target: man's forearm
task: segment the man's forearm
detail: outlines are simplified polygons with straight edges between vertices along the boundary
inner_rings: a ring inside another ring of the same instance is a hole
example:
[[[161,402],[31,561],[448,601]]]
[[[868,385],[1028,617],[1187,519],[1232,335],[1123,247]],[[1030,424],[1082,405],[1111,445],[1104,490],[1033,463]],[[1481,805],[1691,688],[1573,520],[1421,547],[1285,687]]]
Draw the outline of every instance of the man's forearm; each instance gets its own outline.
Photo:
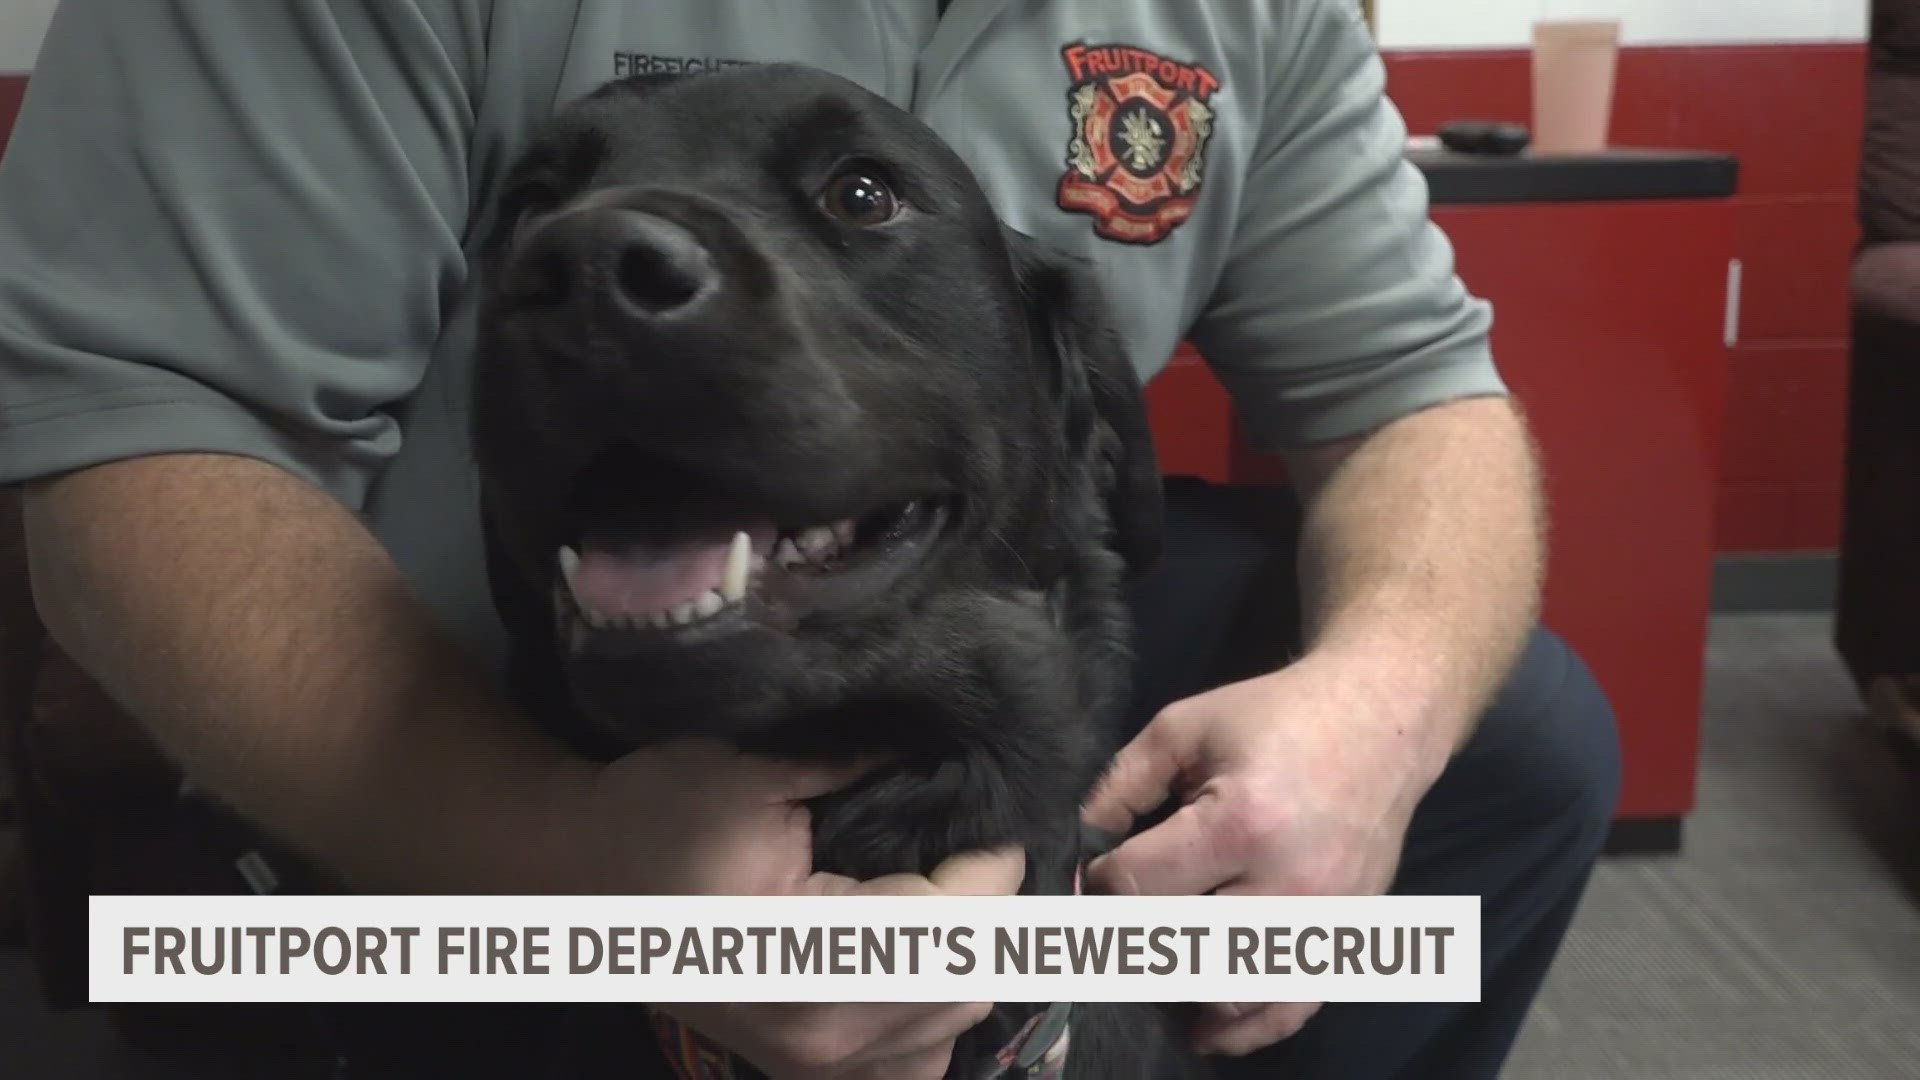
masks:
[[[176,455],[124,461],[40,483],[28,490],[25,516],[36,600],[53,637],[146,727],[191,777],[250,817],[366,888],[421,891],[517,889],[554,869],[514,863],[552,854],[561,829],[547,820],[582,767],[519,723],[433,624],[383,549],[345,507],[279,469],[235,456]]]
[[[1474,399],[1438,406],[1402,419],[1361,440],[1292,456],[1289,464],[1308,506],[1301,550],[1303,602],[1309,651],[1358,658],[1417,704],[1434,726],[1432,745],[1442,754],[1456,749],[1511,668],[1537,614],[1545,546],[1544,521],[1536,464],[1523,421],[1509,401]]]

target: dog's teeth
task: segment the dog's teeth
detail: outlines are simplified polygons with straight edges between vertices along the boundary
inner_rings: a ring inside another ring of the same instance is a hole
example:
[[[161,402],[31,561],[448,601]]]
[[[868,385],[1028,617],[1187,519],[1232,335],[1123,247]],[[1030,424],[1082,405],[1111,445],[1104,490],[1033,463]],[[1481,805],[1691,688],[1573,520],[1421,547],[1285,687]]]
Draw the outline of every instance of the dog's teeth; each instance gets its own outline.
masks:
[[[695,601],[695,617],[701,619],[708,618],[718,613],[726,606],[726,602],[719,593],[709,589]]]
[[[558,550],[558,565],[561,572],[561,584],[556,586],[556,604],[563,606],[569,605],[580,608],[575,582],[581,559],[577,552],[570,548],[563,546]]]
[[[791,567],[796,566],[806,561],[805,557],[799,551],[792,538],[783,538],[775,549],[773,560],[780,567]]]
[[[696,605],[694,601],[687,601],[673,607],[670,613],[671,622],[676,625],[686,625],[692,622],[696,616]]]
[[[584,649],[589,639],[591,631],[585,623],[578,621],[570,621],[568,625],[570,629],[570,646],[573,651],[578,652]]]
[[[651,627],[664,630],[672,625],[671,616],[667,611],[657,611],[646,618]]]
[[[729,603],[743,599],[747,589],[750,562],[752,555],[752,544],[750,536],[744,530],[736,533],[729,547],[718,598]]]
[[[833,552],[836,545],[835,531],[828,527],[813,527],[802,532],[796,540],[796,547],[808,561],[820,561]]]
[[[851,547],[855,540],[857,527],[855,522],[850,519],[835,523],[832,527],[832,533],[836,541],[842,548]]]

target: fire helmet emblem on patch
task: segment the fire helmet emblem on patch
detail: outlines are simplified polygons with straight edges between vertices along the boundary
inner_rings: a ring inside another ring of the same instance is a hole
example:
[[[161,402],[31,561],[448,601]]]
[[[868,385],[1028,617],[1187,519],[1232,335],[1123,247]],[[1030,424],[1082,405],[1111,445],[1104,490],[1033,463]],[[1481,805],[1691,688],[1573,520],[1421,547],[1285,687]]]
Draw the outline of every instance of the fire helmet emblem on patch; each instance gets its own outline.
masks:
[[[1167,237],[1190,216],[1203,184],[1206,149],[1216,116],[1210,102],[1223,83],[1203,65],[1180,62],[1134,46],[1072,44],[1060,50],[1072,80],[1067,97],[1073,127],[1056,201],[1063,210],[1091,216],[1096,234],[1118,242],[1151,246]]]

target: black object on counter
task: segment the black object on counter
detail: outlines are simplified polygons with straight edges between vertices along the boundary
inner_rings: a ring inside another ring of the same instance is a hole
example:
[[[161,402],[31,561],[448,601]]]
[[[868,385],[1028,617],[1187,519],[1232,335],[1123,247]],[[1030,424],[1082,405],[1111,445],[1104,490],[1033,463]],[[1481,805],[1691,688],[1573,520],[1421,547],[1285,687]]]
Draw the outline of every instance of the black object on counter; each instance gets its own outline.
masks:
[[[1715,152],[1626,149],[1613,149],[1591,154],[1539,155],[1532,152],[1506,156],[1461,153],[1449,150],[1414,150],[1406,156],[1426,176],[1432,204],[1514,203],[1719,198],[1733,196],[1738,188],[1738,160],[1734,156]]]
[[[1508,122],[1485,120],[1457,120],[1442,125],[1437,132],[1438,139],[1445,148],[1458,153],[1479,155],[1508,156],[1523,152],[1531,144],[1531,133],[1524,125]]]

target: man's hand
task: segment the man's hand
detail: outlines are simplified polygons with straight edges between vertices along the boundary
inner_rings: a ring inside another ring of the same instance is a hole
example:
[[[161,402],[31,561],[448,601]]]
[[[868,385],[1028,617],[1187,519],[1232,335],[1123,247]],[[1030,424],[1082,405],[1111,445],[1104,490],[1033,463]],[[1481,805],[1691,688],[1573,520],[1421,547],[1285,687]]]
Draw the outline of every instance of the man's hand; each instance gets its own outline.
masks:
[[[956,1039],[986,1018],[993,1003],[951,1004],[741,1004],[666,1005],[665,1010],[737,1053],[773,1080],[936,1080],[947,1072]],[[810,876],[802,891],[817,895],[1009,895],[1017,890],[1024,876],[1024,853],[1016,849],[956,856],[926,877],[902,874],[862,883],[823,874]]]
[[[719,742],[693,740],[636,751],[598,770],[562,819],[572,837],[574,871],[559,888],[632,895],[789,895],[815,891],[808,801],[845,787],[875,764],[869,760],[840,765],[800,764],[741,753]]]
[[[1024,877],[1024,853],[1019,849],[958,855],[925,877],[905,873],[864,882],[814,871],[808,800],[842,788],[875,764],[871,760],[836,766],[796,764],[737,752],[718,742],[690,741],[632,753],[599,771],[571,818],[586,841],[574,859],[590,864],[582,871],[598,890],[663,895],[1005,895],[1016,892]],[[750,1062],[773,1080],[914,1080],[944,1076],[957,1037],[984,1019],[992,1004],[676,1004],[661,1007]]]
[[[1175,794],[1186,804],[1167,821],[1133,838],[1088,869],[1095,885],[1120,893],[1362,895],[1383,893],[1391,886],[1414,809],[1466,738],[1523,645],[1539,596],[1543,525],[1533,458],[1520,417],[1504,399],[1474,399],[1443,404],[1405,417],[1369,434],[1288,456],[1288,470],[1308,509],[1301,539],[1301,606],[1308,637],[1306,657],[1282,670],[1167,707],[1122,754],[1086,811],[1090,824],[1118,833]],[[1310,1003],[1209,1009],[1195,1034],[1199,1049],[1229,1055],[1249,1054],[1295,1032],[1319,1007]]]
[[[1127,894],[1379,895],[1391,885],[1412,811],[1433,779],[1426,755],[1409,734],[1413,727],[1404,701],[1395,701],[1390,674],[1361,661],[1330,654],[1310,657],[1276,673],[1218,689],[1167,707],[1120,756],[1084,812],[1089,825],[1121,834],[1173,795],[1185,803],[1175,814],[1091,864],[1088,877],[1103,891]],[[1208,1006],[1194,1033],[1196,1050],[1235,1056],[1250,1053],[1296,1032],[1320,1006],[1306,1003]]]

